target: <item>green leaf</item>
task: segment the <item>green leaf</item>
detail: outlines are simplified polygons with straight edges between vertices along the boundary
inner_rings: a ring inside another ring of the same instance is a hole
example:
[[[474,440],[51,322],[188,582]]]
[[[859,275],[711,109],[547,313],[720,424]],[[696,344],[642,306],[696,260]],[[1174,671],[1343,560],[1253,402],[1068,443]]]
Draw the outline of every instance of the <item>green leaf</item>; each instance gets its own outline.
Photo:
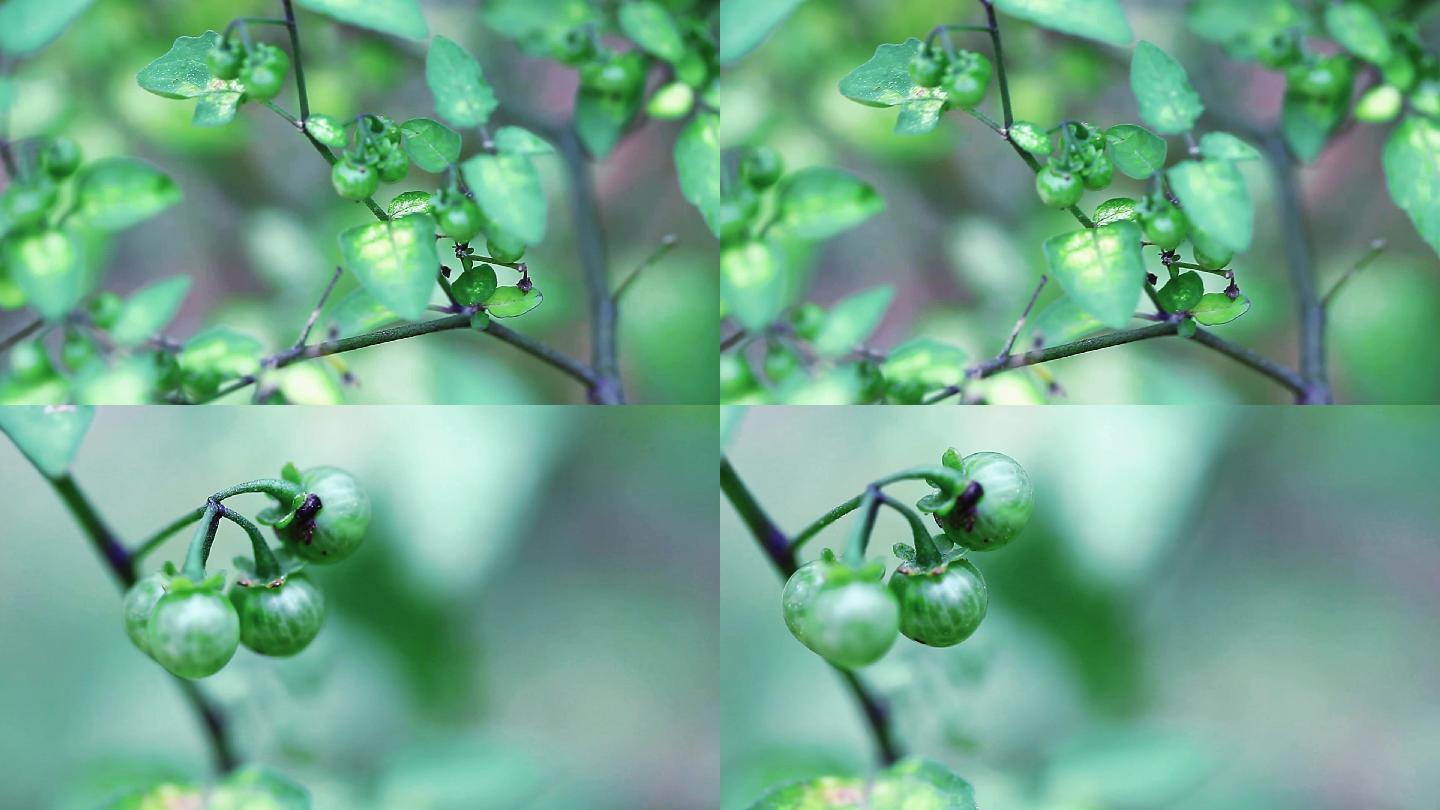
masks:
[[[722,247],[720,261],[720,288],[722,301],[728,312],[748,331],[761,331],[778,317],[786,302],[787,280],[780,252],[767,242],[750,241]]]
[[[718,236],[720,195],[719,115],[702,113],[694,117],[681,133],[674,148],[674,156],[680,189],[684,198],[698,209],[710,230]]]
[[[243,94],[236,91],[223,90],[204,93],[199,96],[192,118],[192,125],[199,127],[214,127],[228,125],[236,117]]]
[[[1053,301],[1027,322],[1033,340],[1043,347],[1054,346],[1072,341],[1104,329],[1105,325],[1077,305],[1074,300],[1067,295],[1063,295]]]
[[[387,216],[392,219],[412,214],[431,212],[431,205],[430,201],[432,196],[430,192],[414,190],[401,193],[391,200],[387,208]]]
[[[1303,162],[1311,162],[1321,154],[1331,137],[1345,119],[1349,106],[1349,96],[1343,94],[1333,99],[1322,99],[1287,91],[1283,101],[1281,122],[1283,135],[1292,152]]]
[[[720,4],[720,41],[719,58],[722,64],[729,64],[758,46],[770,32],[792,14],[804,0],[726,0]]]
[[[921,41],[913,37],[900,44],[881,44],[872,57],[840,80],[839,89],[842,95],[861,104],[877,107],[888,107],[902,105],[912,101],[931,99],[943,100],[946,96],[942,89],[921,87],[915,84],[909,73],[910,60],[922,47]]]
[[[382,305],[406,320],[416,320],[422,316],[430,299],[440,264],[435,245],[436,222],[429,214],[413,214],[392,220],[359,226],[340,233],[339,240],[343,264]]]
[[[529,245],[539,244],[543,239],[546,227],[547,202],[538,172],[528,156],[507,154],[490,155],[480,154],[466,160],[462,166],[464,178],[475,194],[476,200],[486,217],[502,229]]]
[[[812,344],[812,348],[822,357],[831,358],[839,357],[860,347],[871,335],[880,324],[894,296],[894,287],[881,286],[852,295],[838,302],[826,315]]]
[[[384,33],[411,39],[420,40],[428,36],[429,30],[416,0],[297,0],[299,5],[342,22]]]
[[[0,50],[14,56],[24,56],[42,48],[58,37],[75,19],[92,5],[93,0],[7,0],[0,8]]]
[[[1025,151],[1033,155],[1042,156],[1051,154],[1053,147],[1049,134],[1042,128],[1035,124],[1025,121],[1016,121],[1008,130],[1010,140]]]
[[[70,312],[89,291],[90,282],[85,269],[83,246],[73,233],[67,230],[47,229],[10,236],[0,241],[4,251],[4,265],[24,294],[27,304],[48,320],[57,320]]]
[[[575,125],[581,141],[590,155],[597,158],[603,158],[613,150],[640,109],[644,101],[643,91],[619,96],[590,89],[582,85],[577,91],[575,106]]]
[[[1188,270],[1168,282],[1157,293],[1157,297],[1165,310],[1171,313],[1188,311],[1197,305],[1204,293],[1204,284],[1198,273]]]
[[[405,151],[418,167],[425,171],[435,173],[441,172],[458,160],[461,149],[461,134],[429,118],[413,118],[401,124]]]
[[[1122,197],[1109,199],[1101,203],[1095,210],[1092,220],[1096,226],[1104,225],[1119,221],[1132,221],[1136,219],[1136,199]]]
[[[1187,161],[1170,168],[1168,174],[1170,185],[1191,223],[1234,252],[1242,252],[1250,248],[1253,232],[1254,207],[1241,174],[1235,166],[1228,161],[1207,159],[1202,161]]]
[[[212,327],[196,334],[187,341],[178,358],[186,393],[193,399],[200,399],[214,394],[225,381],[259,373],[263,346],[259,340],[225,327]]]
[[[1139,226],[1132,222],[1124,221],[1053,237],[1044,243],[1044,252],[1052,274],[1075,303],[1103,324],[1112,328],[1123,328],[1133,316],[1145,277],[1141,253],[1141,234]]]
[[[526,129],[516,126],[502,126],[494,134],[495,145],[498,151],[505,154],[526,155],[554,154],[554,148],[551,144],[540,136]]]
[[[495,293],[499,285],[494,267],[487,263],[482,263],[465,270],[451,285],[452,293],[461,305],[472,306],[484,303]]]
[[[100,229],[113,230],[127,228],[153,216],[181,200],[181,193],[177,185],[165,174],[141,162],[126,158],[105,158],[85,165],[76,179],[75,215],[78,221]]]
[[[810,167],[788,175],[782,182],[776,200],[776,226],[793,235],[808,240],[827,239],[856,225],[884,209],[884,201],[870,185],[841,170],[824,167]]]
[[[1133,39],[1132,31],[1117,0],[995,0],[996,7],[1010,15],[1059,32],[1118,46],[1128,45]]]
[[[191,278],[184,276],[178,276],[156,282],[134,293],[126,300],[117,317],[115,324],[109,331],[110,339],[119,346],[134,346],[156,336],[176,315],[191,285]]]
[[[1131,64],[1131,87],[1137,101],[1141,118],[1158,132],[1166,134],[1178,134],[1190,130],[1204,109],[1198,95],[1191,86],[1184,68],[1161,49],[1146,41],[1141,41],[1136,47]]]
[[[165,98],[180,99],[199,97],[212,93],[240,93],[243,88],[238,82],[220,80],[210,74],[206,61],[207,54],[222,38],[216,31],[207,31],[199,36],[183,36],[176,39],[169,51],[145,66],[137,75],[137,82],[142,89]],[[210,102],[216,109],[221,105],[218,99]],[[211,111],[206,117],[213,118],[217,115]]]
[[[330,315],[331,320],[340,336],[351,336],[374,330],[386,325],[403,319],[382,304],[364,287],[359,287],[347,294],[334,308]]]
[[[1421,236],[1435,251],[1440,252],[1440,124],[1427,118],[1412,114],[1395,128],[1387,140],[1382,155],[1387,187],[1392,200],[1407,214]]]
[[[143,405],[155,401],[157,387],[160,381],[160,370],[154,354],[133,354],[110,363],[94,362],[84,367],[75,375],[73,399],[78,403],[88,405]]]
[[[926,394],[960,383],[965,377],[967,356],[965,352],[957,347],[927,338],[912,338],[891,350],[881,368],[892,398],[905,403],[915,404],[920,402]]]
[[[1246,313],[1250,307],[1250,300],[1243,294],[1232,300],[1224,293],[1205,293],[1191,311],[1195,320],[1202,325],[1217,325],[1230,322]]]
[[[894,129],[895,134],[904,136],[909,135],[922,135],[933,131],[942,119],[945,107],[943,99],[931,98],[907,101],[901,105]]]
[[[93,419],[94,408],[86,406],[12,406],[0,408],[0,432],[5,433],[27,459],[44,475],[52,479],[63,476],[70,465]]]
[[[1215,160],[1248,161],[1260,159],[1261,155],[1257,149],[1239,138],[1228,133],[1219,131],[1205,133],[1200,140],[1200,148],[1204,157]]]
[[[618,21],[623,32],[642,49],[667,62],[677,62],[685,55],[686,49],[681,33],[670,12],[661,4],[647,0],[636,0],[621,4],[618,13]]]
[[[1201,36],[1224,45],[1241,48],[1246,59],[1252,56],[1254,49],[1281,31],[1306,24],[1309,10],[1303,11],[1288,0],[1198,0],[1187,7],[1186,16],[1188,26]]]
[[[1393,52],[1386,28],[1376,11],[1363,3],[1351,1],[1331,4],[1326,7],[1324,13],[1325,26],[1330,36],[1344,48],[1362,59],[1377,65],[1383,65],[1390,61]]]
[[[1147,179],[1164,167],[1168,151],[1167,142],[1143,127],[1129,124],[1115,125],[1106,130],[1106,139],[1112,161],[1121,172],[1134,179]]]
[[[485,124],[497,106],[497,101],[493,90],[483,74],[480,64],[461,46],[441,35],[436,35],[432,41],[426,60],[426,80],[435,101],[435,107],[440,117],[452,125],[461,128],[477,127]]]
[[[516,286],[502,286],[497,288],[485,302],[485,311],[493,318],[507,318],[520,316],[530,311],[539,305],[543,298],[539,290],[535,287],[523,292]]]

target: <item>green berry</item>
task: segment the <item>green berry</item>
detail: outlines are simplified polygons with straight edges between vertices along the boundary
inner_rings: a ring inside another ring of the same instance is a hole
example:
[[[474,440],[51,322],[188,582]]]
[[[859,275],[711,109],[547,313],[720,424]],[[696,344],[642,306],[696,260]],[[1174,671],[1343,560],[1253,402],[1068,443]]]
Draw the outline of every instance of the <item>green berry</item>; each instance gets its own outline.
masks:
[[[972,635],[985,617],[988,606],[988,588],[978,569],[967,560],[958,559],[929,570],[919,569],[908,563],[899,567],[889,580],[889,587],[900,604],[900,633],[913,640],[933,647],[948,647],[961,643]]]

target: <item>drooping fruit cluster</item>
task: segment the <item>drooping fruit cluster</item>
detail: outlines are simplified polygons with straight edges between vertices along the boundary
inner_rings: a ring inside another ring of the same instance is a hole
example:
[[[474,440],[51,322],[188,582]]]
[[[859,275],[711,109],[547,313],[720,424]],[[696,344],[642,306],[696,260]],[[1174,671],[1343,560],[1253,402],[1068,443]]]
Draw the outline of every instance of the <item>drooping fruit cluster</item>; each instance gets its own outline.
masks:
[[[937,88],[944,90],[946,106],[968,109],[975,107],[984,99],[993,71],[993,66],[989,58],[977,52],[963,49],[949,53],[944,49],[929,46],[920,48],[912,58],[909,69],[912,80],[920,87]]]
[[[305,121],[306,130],[319,142],[330,147],[344,150],[332,167],[332,185],[338,195],[347,200],[358,201],[371,197],[378,190],[381,183],[397,183],[408,175],[410,159],[404,148],[401,128],[389,117],[377,114],[364,114],[347,127],[324,115],[313,115]],[[347,137],[346,129],[353,129],[353,137]]]
[[[938,491],[921,500],[917,508],[931,514],[944,533],[933,537],[918,535],[916,548],[897,543],[895,550],[902,560],[886,584],[883,563],[873,560],[858,565],[838,559],[828,548],[819,559],[803,565],[792,574],[782,591],[782,613],[787,627],[802,644],[836,666],[850,670],[872,664],[885,655],[901,634],[926,646],[949,647],[968,639],[980,625],[988,610],[988,588],[978,568],[966,558],[968,551],[989,551],[1011,542],[1027,524],[1034,506],[1033,486],[1023,468],[1007,455],[985,451],[962,458],[952,449],[943,454],[942,465],[955,473],[930,479]]]
[[[308,563],[330,564],[351,556],[363,541],[370,519],[369,498],[348,473],[324,465],[301,472],[288,465],[283,479],[252,482],[211,498],[182,571],[167,561],[162,570],[141,578],[126,594],[122,608],[125,631],[135,646],[178,677],[197,679],[215,674],[226,666],[241,644],[259,654],[284,657],[299,653],[318,635],[325,617],[325,595],[303,570]],[[205,574],[204,564],[217,524],[224,516],[249,531],[254,551],[253,559],[236,558],[240,572],[227,592],[223,573]],[[242,492],[266,492],[279,502],[256,516],[257,522],[272,525],[283,549],[273,553],[253,523],[219,503],[221,499]]]
[[[1046,164],[1036,175],[1036,192],[1044,205],[1056,208],[1068,208],[1079,202],[1085,190],[1098,190],[1108,187],[1114,178],[1114,165],[1106,151],[1106,138],[1104,130],[1086,122],[1067,121],[1060,124],[1061,140],[1059,151],[1053,150],[1047,134],[1039,133],[1038,128],[1027,122],[1016,122],[1011,128],[1010,138],[1029,152],[1051,155]]]

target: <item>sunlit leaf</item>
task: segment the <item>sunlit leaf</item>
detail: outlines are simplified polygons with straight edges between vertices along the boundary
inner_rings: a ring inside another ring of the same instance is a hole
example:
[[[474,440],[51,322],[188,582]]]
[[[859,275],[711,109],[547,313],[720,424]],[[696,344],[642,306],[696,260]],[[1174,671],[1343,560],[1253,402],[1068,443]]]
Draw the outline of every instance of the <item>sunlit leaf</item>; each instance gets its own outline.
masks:
[[[631,0],[620,4],[617,16],[622,30],[632,41],[651,54],[666,61],[677,62],[684,56],[686,49],[680,30],[669,10],[664,6],[652,0]]]
[[[1092,229],[1086,229],[1054,237],[1044,242],[1044,252],[1052,274],[1076,304],[1106,326],[1122,329],[1133,316],[1145,277],[1141,251],[1141,235],[1139,226],[1130,221],[1121,221]]]
[[[210,74],[206,61],[206,55],[220,41],[221,35],[213,30],[198,36],[182,36],[176,39],[168,51],[145,66],[136,76],[140,87],[159,96],[176,99],[192,98],[215,92],[239,92],[243,89],[238,82],[220,80]]]
[[[341,22],[393,35],[416,40],[423,39],[428,35],[428,27],[422,14],[417,0],[297,0],[298,4],[313,11],[327,15]]]
[[[405,151],[418,167],[425,171],[435,173],[441,172],[458,160],[461,149],[461,135],[438,122],[425,118],[416,118],[405,121],[401,126]]]
[[[773,322],[785,305],[787,281],[779,251],[766,242],[750,241],[723,247],[720,258],[720,287],[722,300],[729,313],[747,330],[758,331]]]
[[[868,106],[883,107],[897,106],[916,100],[945,98],[945,92],[938,88],[927,88],[916,85],[909,72],[910,61],[922,46],[921,41],[913,37],[900,44],[880,44],[871,58],[841,79],[839,85],[841,94],[852,100]]]
[[[554,154],[554,147],[545,139],[531,131],[517,126],[504,126],[495,131],[494,138],[495,146],[498,151],[505,154],[524,155]]]
[[[1200,140],[1201,153],[1207,158],[1212,159],[1236,161],[1247,161],[1260,159],[1261,155],[1257,149],[1239,138],[1226,132],[1215,131],[1205,133]]]
[[[75,215],[78,221],[97,228],[112,230],[127,228],[153,216],[180,201],[181,193],[177,185],[165,174],[139,161],[127,158],[106,158],[84,165],[77,177]]]
[[[507,318],[520,316],[532,310],[542,302],[543,297],[537,287],[524,291],[515,286],[501,286],[496,289],[485,302],[485,311],[493,318]]]
[[[1008,14],[1060,32],[1113,45],[1128,45],[1134,36],[1118,0],[996,0],[995,6]]]
[[[1237,168],[1229,161],[1207,159],[1202,161],[1187,161],[1170,168],[1168,174],[1170,184],[1191,222],[1219,243],[1233,251],[1242,252],[1249,248],[1253,233],[1254,207],[1243,177]]]
[[[697,208],[712,231],[718,235],[720,195],[719,115],[701,114],[694,117],[678,138],[673,151],[679,183],[683,196]]]
[[[424,312],[434,288],[440,263],[435,245],[436,222],[429,214],[413,214],[392,220],[359,226],[343,232],[339,238],[343,264],[380,303],[401,317],[410,320],[418,319]]]
[[[179,309],[191,285],[191,278],[184,276],[177,276],[154,283],[132,294],[124,303],[114,325],[109,331],[110,339],[119,346],[132,346],[141,343],[157,335],[172,320]]]
[[[12,406],[0,408],[0,428],[33,465],[47,477],[55,478],[64,474],[72,461],[93,419],[94,408],[80,406]]]
[[[1356,0],[1347,0],[1347,2],[1332,3],[1326,6],[1324,13],[1325,27],[1330,36],[1344,48],[1362,59],[1377,65],[1384,65],[1390,60],[1393,52],[1389,34],[1384,23],[1374,9]]]
[[[7,237],[0,242],[3,247],[4,265],[24,295],[27,304],[47,319],[56,320],[67,314],[89,291],[90,281],[85,270],[82,242],[69,230],[46,229]]]
[[[880,324],[894,296],[894,289],[889,286],[882,286],[856,293],[840,301],[827,312],[818,332],[812,343],[813,350],[822,357],[838,357],[860,348]]]
[[[1387,185],[1392,200],[1407,214],[1422,237],[1435,250],[1440,253],[1440,125],[1428,118],[1412,115],[1404,120],[1389,136],[1383,151],[1383,162]]]
[[[426,60],[426,80],[434,99],[437,112],[446,122],[461,129],[484,125],[497,106],[496,97],[478,62],[461,46],[441,35],[436,35],[432,41]]]
[[[481,154],[464,161],[463,173],[484,215],[503,230],[529,245],[538,244],[543,240],[546,228],[547,201],[538,172],[528,156],[507,154]]]
[[[1124,124],[1110,127],[1105,133],[1110,156],[1116,168],[1133,179],[1146,179],[1164,167],[1168,149],[1164,140],[1138,125]]]
[[[1198,95],[1194,90],[1183,67],[1161,49],[1146,41],[1142,41],[1136,46],[1131,65],[1131,87],[1137,101],[1141,118],[1158,132],[1166,134],[1177,134],[1190,130],[1204,109]]]

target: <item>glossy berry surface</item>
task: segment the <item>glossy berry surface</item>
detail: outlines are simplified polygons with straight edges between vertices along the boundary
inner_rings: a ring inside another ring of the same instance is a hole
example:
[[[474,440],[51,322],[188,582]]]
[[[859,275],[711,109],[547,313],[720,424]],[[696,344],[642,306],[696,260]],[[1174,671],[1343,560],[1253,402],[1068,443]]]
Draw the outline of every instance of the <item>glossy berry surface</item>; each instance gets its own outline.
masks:
[[[302,473],[301,485],[305,492],[319,497],[320,507],[311,520],[298,519],[278,532],[292,553],[303,559],[320,563],[335,563],[351,555],[362,543],[370,521],[371,509],[369,498],[353,477],[338,468],[323,466],[308,469]]]
[[[782,594],[782,610],[787,627],[802,644],[836,666],[849,669],[859,668],[878,661],[892,646],[899,633],[899,606],[894,594],[878,581],[858,574],[840,563],[820,560],[801,567],[788,580]]]
[[[1038,196],[1044,205],[1055,208],[1067,208],[1076,204],[1081,199],[1084,189],[1081,179],[1071,172],[1061,170],[1052,165],[1048,165],[1036,175],[1036,188]]]
[[[1005,545],[1015,538],[1029,521],[1034,505],[1033,487],[1026,471],[1010,457],[994,452],[980,452],[965,457],[955,466],[960,473],[981,486],[982,494],[972,509],[957,508],[939,518],[939,522],[948,537],[957,544],[976,550],[990,550]]]
[[[908,638],[929,646],[946,647],[958,644],[972,635],[984,619],[988,606],[988,588],[978,569],[966,560],[958,559],[934,569],[917,569],[908,564],[901,566],[890,579],[889,586],[899,601],[901,613],[900,632]]]
[[[347,157],[340,160],[332,167],[332,185],[339,196],[349,200],[362,200],[372,195],[378,190],[380,179],[378,172],[370,166]]]
[[[157,603],[166,594],[169,577],[157,572],[140,579],[127,591],[123,603],[123,619],[126,633],[134,645],[148,656],[152,656],[148,632],[150,621]]]
[[[239,616],[241,644],[253,651],[265,655],[281,657],[295,655],[305,648],[320,632],[325,617],[325,599],[320,589],[302,573],[290,574],[275,582],[258,582],[247,579],[239,580],[230,590],[229,597]]]
[[[154,608],[147,629],[149,651],[153,658],[172,674],[191,679],[208,677],[221,669],[230,661],[239,645],[240,635],[239,618],[231,602],[220,594],[204,590],[168,593],[159,599]]]

